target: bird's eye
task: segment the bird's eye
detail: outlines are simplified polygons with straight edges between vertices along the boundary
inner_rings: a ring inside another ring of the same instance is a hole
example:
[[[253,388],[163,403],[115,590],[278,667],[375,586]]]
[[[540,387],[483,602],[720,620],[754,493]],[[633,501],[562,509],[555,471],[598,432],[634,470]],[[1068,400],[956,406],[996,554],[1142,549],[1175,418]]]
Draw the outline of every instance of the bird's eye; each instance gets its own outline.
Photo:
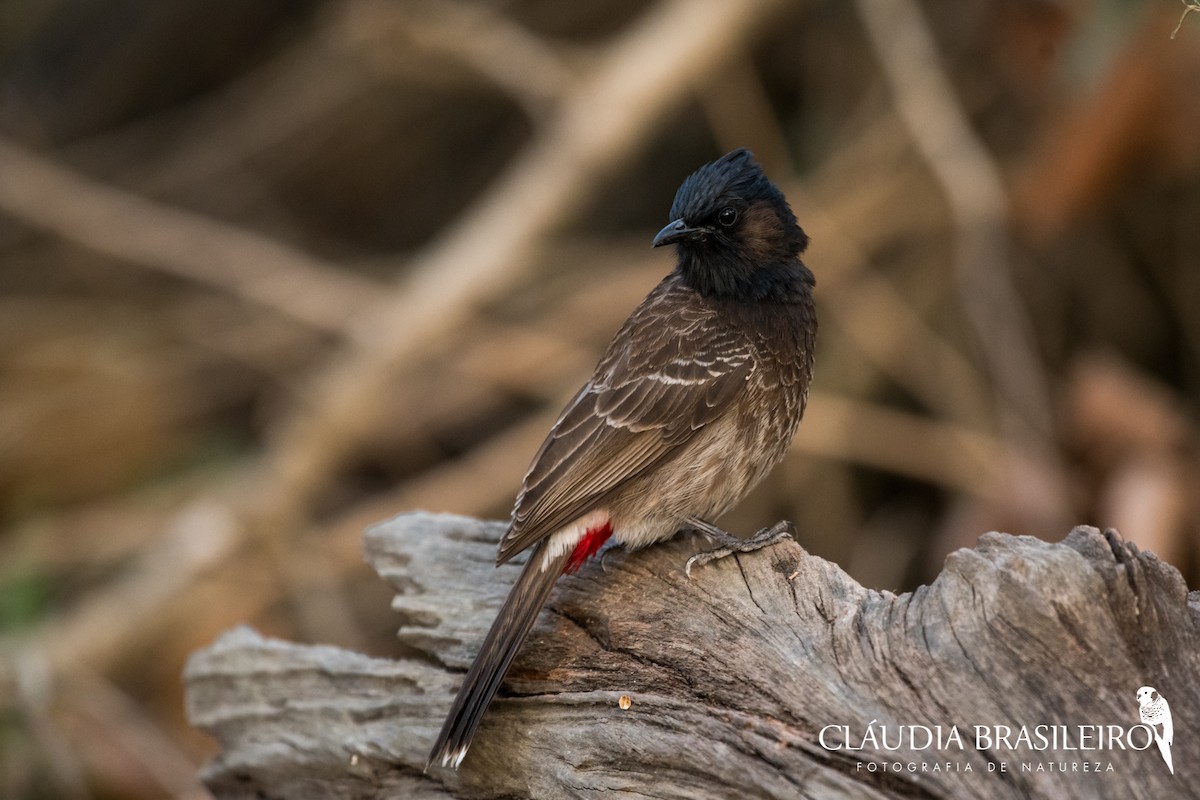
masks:
[[[718,214],[718,222],[725,227],[730,227],[737,221],[738,215],[737,210],[732,207],[724,207]]]

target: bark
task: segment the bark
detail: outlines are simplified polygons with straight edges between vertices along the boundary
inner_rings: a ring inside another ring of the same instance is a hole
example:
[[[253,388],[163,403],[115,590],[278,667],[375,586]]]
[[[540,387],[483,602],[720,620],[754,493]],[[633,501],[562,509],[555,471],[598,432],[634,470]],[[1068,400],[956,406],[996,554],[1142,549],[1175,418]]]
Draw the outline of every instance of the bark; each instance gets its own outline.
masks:
[[[1104,798],[1200,796],[1200,593],[1190,594],[1177,570],[1109,532],[1079,526],[1060,543],[994,533],[949,556],[933,584],[900,595],[863,588],[841,570],[790,541],[683,573],[685,559],[705,544],[688,536],[636,553],[616,551],[563,579],[510,673],[460,771],[421,768],[453,694],[515,573],[516,565],[492,566],[502,523],[411,513],[370,529],[365,540],[369,563],[396,589],[405,657],[394,660],[267,639],[247,628],[232,630],[190,660],[186,674],[189,719],[219,740],[221,751],[202,776],[216,797],[386,798],[729,797],[796,798]],[[1152,685],[1169,701],[1174,720],[1173,775],[1139,721],[1138,688]],[[1138,750],[1104,741],[1115,730]],[[1038,724],[1042,733],[1059,741],[1039,750]],[[998,739],[996,726],[1009,726],[1008,742]]]

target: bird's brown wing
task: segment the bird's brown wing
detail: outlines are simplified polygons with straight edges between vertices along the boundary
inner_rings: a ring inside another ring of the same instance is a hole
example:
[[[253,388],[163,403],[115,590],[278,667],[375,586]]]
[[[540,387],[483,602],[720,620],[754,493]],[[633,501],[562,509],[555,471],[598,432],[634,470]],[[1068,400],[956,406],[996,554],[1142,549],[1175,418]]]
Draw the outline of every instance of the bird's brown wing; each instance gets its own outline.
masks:
[[[566,407],[533,460],[516,503],[510,528],[500,542],[499,563],[597,507],[602,507],[625,483],[680,451],[704,426],[719,418],[743,390],[754,368],[752,344],[740,332],[722,323],[716,311],[669,275],[634,312],[616,336],[591,379]]]

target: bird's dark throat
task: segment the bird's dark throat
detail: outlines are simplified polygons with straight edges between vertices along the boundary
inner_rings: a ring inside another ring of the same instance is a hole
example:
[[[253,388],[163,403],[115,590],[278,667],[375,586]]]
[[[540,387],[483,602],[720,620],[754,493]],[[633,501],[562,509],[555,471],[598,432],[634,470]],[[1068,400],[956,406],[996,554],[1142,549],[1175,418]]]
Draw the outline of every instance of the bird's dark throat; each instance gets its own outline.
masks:
[[[721,251],[708,240],[692,246],[679,246],[678,251],[678,271],[686,284],[703,296],[752,301],[772,300],[782,302],[794,302],[811,295],[815,281],[814,276],[797,255],[789,255],[765,262],[756,261],[736,252]]]

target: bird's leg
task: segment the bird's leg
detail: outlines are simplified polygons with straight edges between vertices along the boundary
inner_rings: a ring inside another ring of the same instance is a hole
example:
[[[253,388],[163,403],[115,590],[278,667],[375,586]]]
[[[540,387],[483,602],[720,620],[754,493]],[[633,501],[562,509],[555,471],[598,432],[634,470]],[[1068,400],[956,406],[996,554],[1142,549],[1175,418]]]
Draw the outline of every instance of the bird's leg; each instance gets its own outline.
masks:
[[[770,527],[762,529],[752,536],[745,538],[737,537],[706,521],[696,517],[690,517],[685,520],[685,530],[693,530],[701,533],[720,546],[716,548],[693,555],[685,564],[685,575],[690,578],[692,566],[707,564],[735,553],[746,553],[753,552],[778,542],[786,538],[794,538],[795,528],[791,521],[781,521]]]

